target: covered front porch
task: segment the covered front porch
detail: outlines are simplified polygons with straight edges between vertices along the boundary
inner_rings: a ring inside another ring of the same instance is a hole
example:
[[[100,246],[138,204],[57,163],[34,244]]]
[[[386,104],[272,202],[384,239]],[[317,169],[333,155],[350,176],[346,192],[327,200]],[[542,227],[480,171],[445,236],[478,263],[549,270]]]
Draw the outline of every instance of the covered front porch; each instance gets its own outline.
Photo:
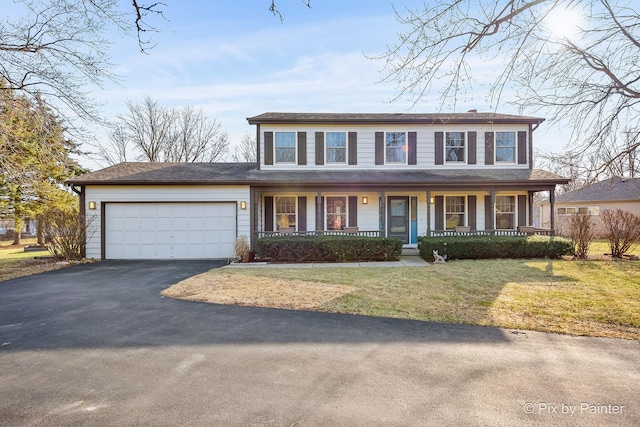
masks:
[[[486,190],[454,188],[439,188],[435,186],[430,189],[402,188],[298,188],[292,189],[252,188],[251,208],[252,246],[260,237],[280,235],[352,235],[372,237],[389,237],[401,239],[405,247],[416,247],[420,236],[480,235],[519,236],[534,234],[554,235],[554,228],[542,229],[533,227],[533,199],[537,191],[547,191],[553,194],[553,189],[527,190],[508,188]]]

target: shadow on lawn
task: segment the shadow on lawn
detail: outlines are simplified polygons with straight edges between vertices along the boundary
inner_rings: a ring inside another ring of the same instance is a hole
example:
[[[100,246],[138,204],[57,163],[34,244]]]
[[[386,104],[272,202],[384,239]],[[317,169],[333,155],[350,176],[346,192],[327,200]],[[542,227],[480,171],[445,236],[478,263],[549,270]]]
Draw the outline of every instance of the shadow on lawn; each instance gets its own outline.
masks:
[[[0,283],[0,351],[40,349],[229,344],[284,343],[336,343],[439,342],[465,343],[482,342],[510,342],[509,332],[495,328],[327,313],[216,305],[161,298],[161,290],[186,278],[222,265],[223,261],[188,261],[158,262],[104,261],[95,264],[83,265]]]

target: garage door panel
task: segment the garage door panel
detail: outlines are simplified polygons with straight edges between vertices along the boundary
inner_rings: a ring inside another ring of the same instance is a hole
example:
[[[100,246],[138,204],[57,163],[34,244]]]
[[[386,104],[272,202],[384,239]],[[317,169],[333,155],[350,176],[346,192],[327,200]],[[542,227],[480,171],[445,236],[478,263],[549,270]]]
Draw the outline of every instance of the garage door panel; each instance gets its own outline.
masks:
[[[236,203],[105,203],[105,257],[109,259],[180,259],[227,258],[232,254],[236,233]]]

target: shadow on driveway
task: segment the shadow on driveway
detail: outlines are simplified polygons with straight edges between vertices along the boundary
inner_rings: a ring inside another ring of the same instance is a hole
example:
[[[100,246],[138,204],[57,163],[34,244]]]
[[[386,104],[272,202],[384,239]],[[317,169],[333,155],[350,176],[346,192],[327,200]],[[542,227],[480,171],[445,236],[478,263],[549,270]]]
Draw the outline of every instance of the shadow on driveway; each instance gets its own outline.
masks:
[[[0,283],[0,349],[4,351],[41,349],[227,344],[232,343],[311,343],[428,342],[509,342],[503,330],[495,328],[337,314],[208,304],[170,299],[159,295],[162,290],[186,278],[225,265],[222,261],[104,261],[93,264],[81,265]]]

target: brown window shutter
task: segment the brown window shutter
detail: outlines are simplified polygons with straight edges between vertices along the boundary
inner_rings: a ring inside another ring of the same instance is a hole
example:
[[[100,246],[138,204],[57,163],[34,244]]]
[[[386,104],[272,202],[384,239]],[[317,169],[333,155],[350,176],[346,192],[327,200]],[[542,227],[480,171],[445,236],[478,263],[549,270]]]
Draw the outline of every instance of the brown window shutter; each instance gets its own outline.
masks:
[[[444,213],[444,196],[435,196],[434,200],[435,202],[435,230],[445,230]]]
[[[527,164],[527,131],[519,131],[517,135],[518,153],[518,164]]]
[[[517,200],[518,198],[518,224],[516,225],[522,226],[526,226],[527,224],[526,218],[527,216],[527,196],[523,195],[518,195]]]
[[[486,197],[485,195],[485,230],[491,230],[494,228],[493,223],[493,213],[491,205],[491,196],[487,195]]]
[[[273,132],[264,132],[264,165],[273,165],[273,161],[274,147],[273,149],[274,136]]]
[[[297,227],[298,231],[307,231],[307,196],[299,196],[298,199],[298,210]]]
[[[417,132],[408,132],[408,165],[417,165]]]
[[[375,165],[384,165],[384,132],[375,132]]]
[[[468,132],[468,164],[472,165],[476,165],[477,151],[477,132],[473,131]]]
[[[324,132],[315,132],[315,158],[316,156],[315,163],[317,165],[324,165]]]
[[[298,165],[307,165],[307,132],[298,132],[297,137],[298,161]]]
[[[494,132],[485,132],[485,165],[494,165]]]
[[[348,165],[357,165],[357,132],[348,132]]]
[[[321,195],[320,197],[316,196],[316,231],[324,230],[324,199]]]
[[[264,215],[265,231],[274,231],[274,200],[273,196],[264,196]]]
[[[477,198],[474,194],[467,197],[468,205],[467,210],[468,208],[468,225],[471,231],[477,231]]]
[[[356,196],[349,196],[348,199],[348,210],[349,208],[348,217],[348,226],[351,227],[356,227],[357,225],[357,213],[358,197]]]
[[[435,132],[435,165],[444,165],[444,132]]]

